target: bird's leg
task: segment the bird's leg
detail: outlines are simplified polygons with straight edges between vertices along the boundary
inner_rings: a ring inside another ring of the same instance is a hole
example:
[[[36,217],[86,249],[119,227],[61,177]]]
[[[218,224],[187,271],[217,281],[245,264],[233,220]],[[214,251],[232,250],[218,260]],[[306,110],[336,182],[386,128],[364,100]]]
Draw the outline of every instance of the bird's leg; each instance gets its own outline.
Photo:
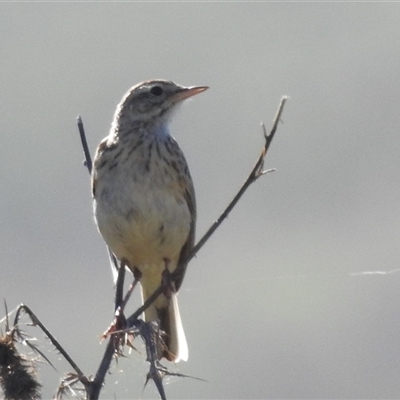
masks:
[[[120,306],[120,309],[123,311],[134,289],[139,281],[140,281],[142,274],[137,268],[133,268],[133,271],[134,279],[129,288]]]
[[[169,300],[171,297],[172,293],[176,292],[175,291],[175,287],[174,283],[172,279],[172,275],[168,268],[170,263],[170,259],[164,258],[165,268],[162,274],[162,281],[161,281],[163,288],[163,293]]]
[[[123,301],[123,290],[125,275],[126,270],[125,268],[126,262],[122,261],[118,270],[118,274],[116,283],[115,300],[115,310],[117,310],[121,305]]]
[[[134,289],[139,281],[141,277],[141,272],[137,268],[133,268],[134,279],[127,292],[124,298],[123,295],[123,288],[125,272],[125,267],[129,267],[127,261],[122,259],[120,266],[116,285],[115,306],[115,311],[114,318],[111,324],[101,338],[104,338],[113,333],[117,331],[122,330],[126,328],[126,319],[124,313],[124,309]]]

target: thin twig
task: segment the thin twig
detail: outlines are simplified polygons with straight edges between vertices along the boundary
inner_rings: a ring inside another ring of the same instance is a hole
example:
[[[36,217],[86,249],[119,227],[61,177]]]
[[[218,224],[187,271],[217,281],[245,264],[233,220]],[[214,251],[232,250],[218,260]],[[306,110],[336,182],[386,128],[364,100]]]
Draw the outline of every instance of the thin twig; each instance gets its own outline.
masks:
[[[142,321],[138,321],[138,326],[140,333],[142,337],[145,342],[146,346],[147,361],[149,362],[150,366],[143,389],[144,390],[149,380],[152,379],[156,386],[160,396],[161,400],[167,400],[165,390],[163,384],[163,378],[164,378],[166,369],[159,362],[157,354],[158,354],[159,334],[159,330],[157,325],[153,322],[146,323]]]
[[[62,355],[71,366],[75,370],[79,377],[82,383],[85,384],[86,380],[86,376],[69,355],[63,348],[55,338],[47,329],[29,307],[24,304],[21,304],[16,312],[14,320],[14,326],[17,326],[20,318],[20,315],[22,311],[26,312],[29,316],[33,324],[39,326],[44,333],[54,346]]]
[[[78,130],[79,130],[82,147],[84,152],[85,160],[84,164],[87,168],[89,172],[89,174],[91,174],[92,168],[92,162],[91,157],[86,138],[86,136],[81,116],[78,116],[77,119]]]
[[[134,322],[155,300],[162,292],[163,290],[163,285],[161,284],[153,293],[152,295],[148,297],[141,307],[139,307],[128,319],[127,317],[127,322],[128,326],[131,326]]]
[[[289,97],[285,96],[281,99],[272,129],[269,135],[266,132],[265,124],[262,125],[265,141],[265,145],[261,152],[260,156],[248,177],[236,195],[221,215],[212,225],[204,235],[193,248],[191,252],[188,256],[187,262],[189,262],[199,251],[214,232],[227,217],[249,186],[261,176],[270,171],[263,171],[264,160],[268,150],[276,132],[279,121],[280,121],[284,106]]]
[[[117,335],[111,335],[104,354],[99,367],[97,371],[93,380],[91,381],[87,391],[88,396],[88,400],[98,400],[106,375],[109,369],[110,365],[118,346],[119,339]]]

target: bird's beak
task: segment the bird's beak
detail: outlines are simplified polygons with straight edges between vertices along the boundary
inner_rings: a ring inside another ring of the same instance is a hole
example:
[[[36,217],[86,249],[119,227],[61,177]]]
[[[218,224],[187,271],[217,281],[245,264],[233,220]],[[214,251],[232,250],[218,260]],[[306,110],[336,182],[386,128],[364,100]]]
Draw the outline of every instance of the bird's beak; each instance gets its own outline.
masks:
[[[173,100],[177,102],[181,101],[200,93],[208,89],[210,87],[206,86],[194,86],[192,87],[185,87],[183,88],[173,95]]]

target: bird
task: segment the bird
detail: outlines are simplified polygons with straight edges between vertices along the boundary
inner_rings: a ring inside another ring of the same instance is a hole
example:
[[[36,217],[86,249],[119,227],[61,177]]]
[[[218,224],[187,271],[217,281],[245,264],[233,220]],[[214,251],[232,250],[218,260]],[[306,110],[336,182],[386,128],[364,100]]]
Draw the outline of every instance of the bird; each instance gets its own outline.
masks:
[[[206,90],[207,86],[184,87],[171,81],[157,79],[142,82],[129,89],[116,108],[109,135],[102,140],[96,150],[91,178],[94,216],[97,228],[111,251],[120,262],[120,268],[127,267],[140,282],[143,303],[173,273],[174,279],[166,284],[166,288],[144,312],[144,322],[157,322],[160,332],[164,332],[163,343],[157,357],[174,362],[188,359],[188,347],[180,316],[177,299],[177,293],[182,283],[187,265],[187,258],[194,246],[196,219],[196,203],[194,186],[186,159],[177,142],[170,133],[169,127],[172,115],[183,101]]]

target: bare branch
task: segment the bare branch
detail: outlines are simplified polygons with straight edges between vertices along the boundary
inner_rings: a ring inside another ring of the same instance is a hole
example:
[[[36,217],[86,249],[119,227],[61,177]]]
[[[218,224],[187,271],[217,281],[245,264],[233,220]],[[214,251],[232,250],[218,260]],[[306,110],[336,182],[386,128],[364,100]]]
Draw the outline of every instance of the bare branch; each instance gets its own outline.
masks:
[[[285,96],[281,99],[272,129],[268,136],[264,123],[262,125],[265,141],[265,145],[261,152],[260,156],[248,177],[236,195],[225,210],[193,248],[188,257],[188,262],[195,256],[214,232],[227,217],[249,186],[258,179],[258,178],[266,173],[271,172],[271,170],[263,171],[264,161],[268,150],[276,132],[279,121],[280,121],[284,106],[289,97]]]
[[[119,339],[116,335],[111,335],[104,354],[99,367],[94,378],[90,383],[87,389],[88,396],[88,400],[98,400],[105,378],[110,366],[111,362],[118,347]]]
[[[91,174],[92,168],[92,162],[90,153],[87,142],[84,128],[81,116],[78,116],[77,119],[78,130],[79,130],[81,142],[84,153],[85,159],[84,164],[87,168],[89,172],[89,174]]]
[[[85,384],[87,379],[85,375],[76,364],[55,338],[41,322],[38,318],[29,307],[24,304],[21,304],[16,313],[14,320],[14,326],[17,326],[19,321],[21,312],[24,312],[28,314],[33,324],[39,326],[40,328],[51,342],[53,345],[60,353],[77,373],[81,381]],[[47,358],[42,355],[47,361],[52,366],[51,362]]]

